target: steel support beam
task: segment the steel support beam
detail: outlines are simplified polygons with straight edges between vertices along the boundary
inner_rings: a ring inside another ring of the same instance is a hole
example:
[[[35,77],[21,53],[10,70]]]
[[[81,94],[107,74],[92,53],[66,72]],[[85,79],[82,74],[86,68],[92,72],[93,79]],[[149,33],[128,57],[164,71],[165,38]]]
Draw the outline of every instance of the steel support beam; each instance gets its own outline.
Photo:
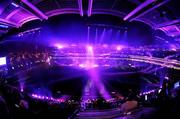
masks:
[[[178,19],[176,20],[170,21],[159,24],[156,26],[156,29],[164,27],[173,25],[180,24],[180,19]]]
[[[43,19],[46,19],[47,21],[48,17],[46,15],[35,6],[30,2],[27,0],[21,0],[23,4],[24,3],[26,5],[38,15]]]
[[[48,12],[46,12],[47,16],[50,17],[62,14],[79,14],[79,10],[77,9],[71,9],[68,8],[64,9],[60,9],[52,10]]]
[[[130,20],[131,21],[132,21],[144,15],[157,8],[161,6],[170,1],[171,0],[165,0],[163,1],[149,9],[138,15]]]
[[[153,3],[154,2],[156,1],[154,0],[147,0],[141,4],[128,14],[122,19],[125,21],[131,19],[129,18],[136,14],[144,8]]]
[[[0,18],[0,23],[3,24],[7,25],[8,26],[14,27],[18,27],[18,25],[12,22],[11,22],[8,20]]]

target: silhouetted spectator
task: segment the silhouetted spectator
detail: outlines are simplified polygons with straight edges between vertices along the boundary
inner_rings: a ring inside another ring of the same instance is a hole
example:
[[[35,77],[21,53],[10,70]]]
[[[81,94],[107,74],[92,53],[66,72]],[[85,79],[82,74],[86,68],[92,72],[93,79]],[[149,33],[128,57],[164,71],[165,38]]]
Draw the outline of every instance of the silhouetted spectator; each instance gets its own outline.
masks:
[[[10,119],[10,115],[5,101],[0,95],[0,119]]]

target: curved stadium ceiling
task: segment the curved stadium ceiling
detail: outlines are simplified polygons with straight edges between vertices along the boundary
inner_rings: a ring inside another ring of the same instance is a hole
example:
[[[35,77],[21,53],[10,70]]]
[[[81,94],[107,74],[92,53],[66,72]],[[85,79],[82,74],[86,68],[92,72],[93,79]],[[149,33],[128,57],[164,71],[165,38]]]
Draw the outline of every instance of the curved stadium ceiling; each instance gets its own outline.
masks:
[[[7,33],[9,29],[15,27],[17,28],[30,21],[35,20],[46,20],[50,17],[57,15],[64,14],[78,14],[83,17],[84,16],[90,16],[94,14],[108,14],[120,17],[126,21],[139,21],[145,23],[149,25],[154,29],[159,29],[165,32],[168,36],[172,36],[178,41],[180,37],[180,15],[178,12],[180,9],[178,6],[178,0],[121,0],[0,0],[0,34]]]

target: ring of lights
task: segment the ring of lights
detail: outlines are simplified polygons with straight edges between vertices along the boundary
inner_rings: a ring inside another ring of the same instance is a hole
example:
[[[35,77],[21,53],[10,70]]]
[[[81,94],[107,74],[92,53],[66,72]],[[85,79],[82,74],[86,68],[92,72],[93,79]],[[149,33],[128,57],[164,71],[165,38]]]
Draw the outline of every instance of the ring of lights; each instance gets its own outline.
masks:
[[[172,68],[173,69],[180,70],[180,62],[175,60],[169,60],[161,58],[151,57],[143,56],[139,56],[129,55],[129,57],[113,57],[115,58],[111,57],[92,57],[94,58],[90,57],[72,57],[74,56],[70,57],[54,57],[53,59],[65,60],[69,59],[84,60],[104,60],[102,59],[109,60],[113,60],[117,61],[124,60],[137,62],[150,63],[148,64],[158,65],[162,67]]]

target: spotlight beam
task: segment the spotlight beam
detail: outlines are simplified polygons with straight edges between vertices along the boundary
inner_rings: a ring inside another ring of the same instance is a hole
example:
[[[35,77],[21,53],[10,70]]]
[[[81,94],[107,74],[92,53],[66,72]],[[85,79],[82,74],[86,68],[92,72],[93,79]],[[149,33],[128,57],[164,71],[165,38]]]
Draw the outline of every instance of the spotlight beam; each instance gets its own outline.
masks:
[[[88,30],[87,33],[88,31],[87,36],[87,43],[89,43],[90,37],[90,26],[88,26]]]
[[[27,0],[21,0],[22,2],[23,3],[29,7],[30,9],[31,7],[31,11],[32,10],[43,19],[46,19],[47,21],[48,17],[46,15],[35,6]]]
[[[89,0],[88,5],[88,14],[87,12],[88,16],[89,18],[92,14],[92,12],[93,0]]]
[[[89,76],[89,80],[92,85],[90,86],[86,85],[88,86],[85,88],[89,88],[89,90],[91,94],[92,95],[96,96],[96,89],[101,95],[101,96],[105,98],[106,99],[110,99],[110,96],[108,92],[103,84],[103,83],[100,79],[99,74],[97,69],[92,67],[95,62],[94,55],[94,51],[92,46],[87,46],[87,52],[86,56],[87,56],[86,62],[88,70],[87,69]],[[86,92],[85,90],[84,92]],[[84,95],[86,95],[85,93]]]
[[[152,3],[156,1],[154,0],[147,0],[141,4],[128,14],[122,19],[125,21],[129,19],[131,19],[129,18],[136,14],[144,8],[151,4]]]
[[[170,1],[171,0],[166,0],[162,2],[149,9],[138,15],[130,20],[130,22],[133,21],[138,18],[142,16],[155,9],[161,6]]]
[[[80,16],[83,16],[83,9],[82,0],[78,0],[78,4],[79,8]]]

